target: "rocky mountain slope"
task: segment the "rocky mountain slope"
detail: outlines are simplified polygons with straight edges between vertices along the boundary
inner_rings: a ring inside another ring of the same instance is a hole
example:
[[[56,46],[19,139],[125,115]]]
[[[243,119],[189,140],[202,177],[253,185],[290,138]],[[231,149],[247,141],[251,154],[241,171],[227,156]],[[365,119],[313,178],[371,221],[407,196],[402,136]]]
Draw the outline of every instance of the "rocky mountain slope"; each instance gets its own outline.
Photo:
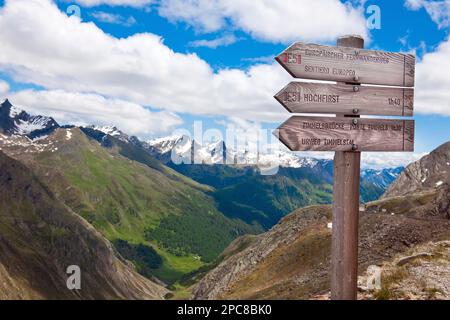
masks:
[[[296,210],[284,218],[268,232],[257,236],[240,238],[234,241],[223,254],[221,263],[206,275],[193,290],[195,299],[299,299],[312,298],[319,294],[327,293],[329,289],[329,272],[331,236],[331,206],[312,206]],[[360,212],[359,270],[362,275],[369,265],[380,264],[408,251],[418,245],[433,241],[450,240],[450,185],[447,183],[427,185],[424,180],[424,186],[418,185],[415,192],[367,203],[364,210]],[[447,154],[441,147],[431,153],[435,163],[446,163]],[[435,169],[434,174],[441,179],[448,178],[448,172],[445,166],[440,173]],[[426,158],[428,168],[439,167]]]
[[[433,151],[428,155],[409,165],[393,184],[391,185],[383,196],[383,198],[408,194],[413,192],[431,189],[446,183],[450,184],[450,141],[442,145]]]
[[[329,225],[331,221],[331,206],[313,206],[300,209],[285,217],[276,226],[266,233],[250,238],[246,237],[235,240],[224,253],[224,260],[204,277],[193,290],[195,299],[309,299],[319,294],[327,293],[329,289],[329,279],[331,236]],[[441,201],[447,197],[449,192],[448,185],[427,193],[389,199],[367,204],[367,210],[360,213],[360,238],[359,269],[362,274],[369,265],[378,264],[390,259],[414,246],[428,241],[450,239],[450,221],[447,215],[449,210],[441,207]]]
[[[449,275],[450,265],[450,241],[445,240],[443,241],[432,241],[415,247],[402,254],[397,256],[391,261],[386,261],[380,266],[381,278],[381,289],[376,289],[368,288],[367,286],[370,274],[363,275],[358,279],[362,289],[358,295],[358,299],[385,299],[408,300],[450,300],[450,279]]]
[[[57,199],[53,193],[24,165],[0,152],[0,300],[7,299],[162,299],[167,290],[138,274],[131,265],[115,252],[111,244],[88,223]],[[81,290],[72,291],[66,288],[67,277],[66,270],[69,265],[78,265],[81,269]]]

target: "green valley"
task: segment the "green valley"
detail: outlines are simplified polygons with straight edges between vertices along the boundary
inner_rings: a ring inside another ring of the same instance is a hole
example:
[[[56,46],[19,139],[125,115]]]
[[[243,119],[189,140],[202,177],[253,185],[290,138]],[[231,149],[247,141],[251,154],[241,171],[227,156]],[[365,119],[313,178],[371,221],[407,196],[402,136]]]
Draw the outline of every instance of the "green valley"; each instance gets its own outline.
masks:
[[[31,155],[24,153],[16,154],[20,159],[31,166],[45,182],[48,187],[68,206],[83,217],[112,242],[123,244],[119,249],[128,259],[132,260],[145,275],[151,274],[167,283],[172,283],[184,275],[197,269],[217,257],[232,240],[242,234],[258,232],[258,228],[249,226],[240,220],[227,218],[216,207],[214,199],[208,194],[212,189],[187,178],[161,164],[157,168],[132,160],[121,155],[120,143],[113,144],[108,148],[104,148],[94,139],[90,139],[78,128],[59,129],[43,141],[52,139],[53,149]],[[161,264],[153,264],[141,255],[149,252],[154,259],[161,260]],[[129,247],[124,250],[125,242]]]

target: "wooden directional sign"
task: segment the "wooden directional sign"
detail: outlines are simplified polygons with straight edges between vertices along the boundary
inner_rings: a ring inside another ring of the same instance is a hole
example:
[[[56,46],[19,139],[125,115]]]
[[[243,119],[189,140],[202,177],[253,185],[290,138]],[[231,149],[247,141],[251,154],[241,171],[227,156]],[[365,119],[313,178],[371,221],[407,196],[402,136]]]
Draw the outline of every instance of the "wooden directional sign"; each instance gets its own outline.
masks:
[[[360,171],[361,151],[414,151],[414,120],[359,118],[363,115],[413,116],[414,91],[403,87],[414,87],[415,59],[414,55],[368,50],[364,50],[364,39],[359,36],[346,36],[338,38],[336,47],[311,44],[295,43],[275,58],[290,74],[297,78],[334,81],[339,84],[292,82],[274,96],[288,111],[295,113],[334,113],[337,117],[319,117],[293,116],[280,126],[274,133],[291,151],[335,151],[333,169],[334,173],[333,196],[331,274],[331,298],[335,300],[353,300],[357,298],[358,258],[358,226],[360,187]],[[361,83],[388,86],[392,88],[361,86]]]
[[[394,53],[345,47],[334,47],[312,44],[306,44],[298,42],[292,45],[275,58],[291,75],[297,78],[359,83],[393,86],[410,87],[414,87],[415,61],[415,56],[410,54]]]
[[[322,113],[366,115],[407,116],[413,116],[413,110],[414,90],[409,88],[397,88],[336,84],[311,83],[299,82],[292,82],[274,96],[289,112],[296,113]]]
[[[340,117],[313,117],[293,116],[280,126],[275,133],[281,141],[292,151],[414,151],[414,120],[373,119]]]

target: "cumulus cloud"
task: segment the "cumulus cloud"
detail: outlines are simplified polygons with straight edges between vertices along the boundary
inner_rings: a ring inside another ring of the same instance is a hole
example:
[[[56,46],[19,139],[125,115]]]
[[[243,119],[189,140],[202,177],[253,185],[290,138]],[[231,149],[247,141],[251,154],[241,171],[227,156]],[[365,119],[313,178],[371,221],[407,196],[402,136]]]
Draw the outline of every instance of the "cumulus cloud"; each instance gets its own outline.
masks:
[[[416,65],[416,75],[415,106],[416,111],[420,113],[431,114],[438,114],[450,116],[450,86],[450,60],[447,58],[450,57],[450,40],[447,40],[442,43],[439,46],[434,52],[426,53],[421,62]]]
[[[129,27],[129,26],[133,26],[136,22],[136,20],[133,16],[125,17],[119,14],[114,14],[102,11],[96,11],[91,14],[94,18],[101,22],[105,23],[121,25]]]
[[[195,54],[183,54],[175,52],[165,45],[160,37],[149,33],[139,34],[119,39],[105,33],[94,24],[82,22],[76,17],[70,17],[59,11],[51,1],[43,0],[15,0],[6,2],[6,6],[0,12],[0,40],[2,47],[0,54],[0,66],[18,81],[36,84],[51,90],[60,89],[71,92],[91,92],[165,110],[201,115],[214,115],[237,116],[248,119],[272,121],[285,119],[286,115],[273,98],[273,94],[292,79],[279,65],[255,65],[247,70],[225,69],[214,72],[210,65]],[[17,21],[21,21],[19,29]]]
[[[241,40],[241,38],[239,38],[232,34],[228,34],[217,38],[208,40],[206,39],[202,39],[193,41],[189,43],[190,46],[195,47],[205,47],[209,48],[214,49],[221,46],[228,46],[237,42]]]
[[[433,0],[406,0],[405,4],[408,9],[414,10],[418,10],[424,8],[430,16],[433,21],[437,24],[440,29],[450,27],[450,0],[441,0],[437,1]]]
[[[2,46],[0,53],[0,68],[19,82],[36,84],[46,89],[40,95],[53,96],[58,92],[71,93],[85,98],[92,94],[96,97],[95,102],[103,101],[117,110],[127,102],[136,106],[146,106],[167,111],[170,116],[161,118],[159,123],[145,116],[133,116],[131,107],[120,117],[116,117],[114,121],[125,121],[127,117],[133,118],[133,125],[129,125],[130,129],[137,128],[144,131],[153,126],[169,127],[175,123],[173,112],[197,115],[216,115],[255,121],[278,122],[287,119],[290,115],[272,98],[274,94],[293,79],[276,63],[256,64],[246,70],[234,69],[222,69],[215,72],[210,65],[195,54],[186,54],[175,52],[167,46],[159,36],[150,33],[136,34],[127,38],[116,38],[105,33],[93,23],[82,22],[77,17],[64,15],[50,0],[9,0],[0,11],[0,42]],[[416,95],[418,112],[450,114],[450,96],[447,89],[450,85],[450,62],[447,58],[450,53],[450,44],[446,41],[433,53],[427,53],[417,67]],[[36,99],[25,100],[23,93],[21,102],[25,107],[27,101],[36,105]],[[84,116],[90,121],[94,118],[86,113],[79,113],[78,118]],[[96,119],[107,116],[107,112],[101,111]],[[30,96],[37,96],[39,92],[26,92]],[[73,108],[62,109],[75,112]]]
[[[13,104],[35,114],[42,114],[53,117],[59,122],[65,124],[90,125],[90,124],[103,125],[114,125],[127,133],[140,136],[144,136],[157,133],[167,133],[182,123],[181,119],[177,116],[168,112],[153,112],[137,104],[119,99],[106,98],[96,94],[86,94],[56,90],[46,91],[25,90],[13,93],[9,97]]]
[[[86,7],[92,7],[101,5],[118,6],[127,6],[139,8],[140,7],[144,7],[152,4],[156,1],[154,0],[77,0],[73,1],[65,0],[63,1],[70,2],[74,2]]]
[[[158,11],[160,15],[173,22],[183,22],[194,27],[199,32],[215,32],[227,27],[242,29],[255,38],[266,41],[286,43],[299,40],[310,41],[333,41],[339,36],[346,34],[358,34],[367,37],[366,23],[362,6],[353,6],[349,3],[344,4],[337,0],[270,0],[252,1],[230,0],[166,0],[161,2]]]

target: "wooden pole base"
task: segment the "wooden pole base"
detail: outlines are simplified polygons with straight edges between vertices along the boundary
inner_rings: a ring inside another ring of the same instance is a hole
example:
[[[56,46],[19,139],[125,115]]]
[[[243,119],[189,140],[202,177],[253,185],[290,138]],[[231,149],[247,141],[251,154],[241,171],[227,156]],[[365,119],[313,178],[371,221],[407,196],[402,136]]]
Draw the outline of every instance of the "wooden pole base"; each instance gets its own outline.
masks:
[[[334,195],[333,204],[332,237],[332,258],[331,291],[333,300],[354,300],[357,296],[358,227],[359,206],[360,164],[361,152],[336,152],[334,159],[334,184],[333,191]]]

